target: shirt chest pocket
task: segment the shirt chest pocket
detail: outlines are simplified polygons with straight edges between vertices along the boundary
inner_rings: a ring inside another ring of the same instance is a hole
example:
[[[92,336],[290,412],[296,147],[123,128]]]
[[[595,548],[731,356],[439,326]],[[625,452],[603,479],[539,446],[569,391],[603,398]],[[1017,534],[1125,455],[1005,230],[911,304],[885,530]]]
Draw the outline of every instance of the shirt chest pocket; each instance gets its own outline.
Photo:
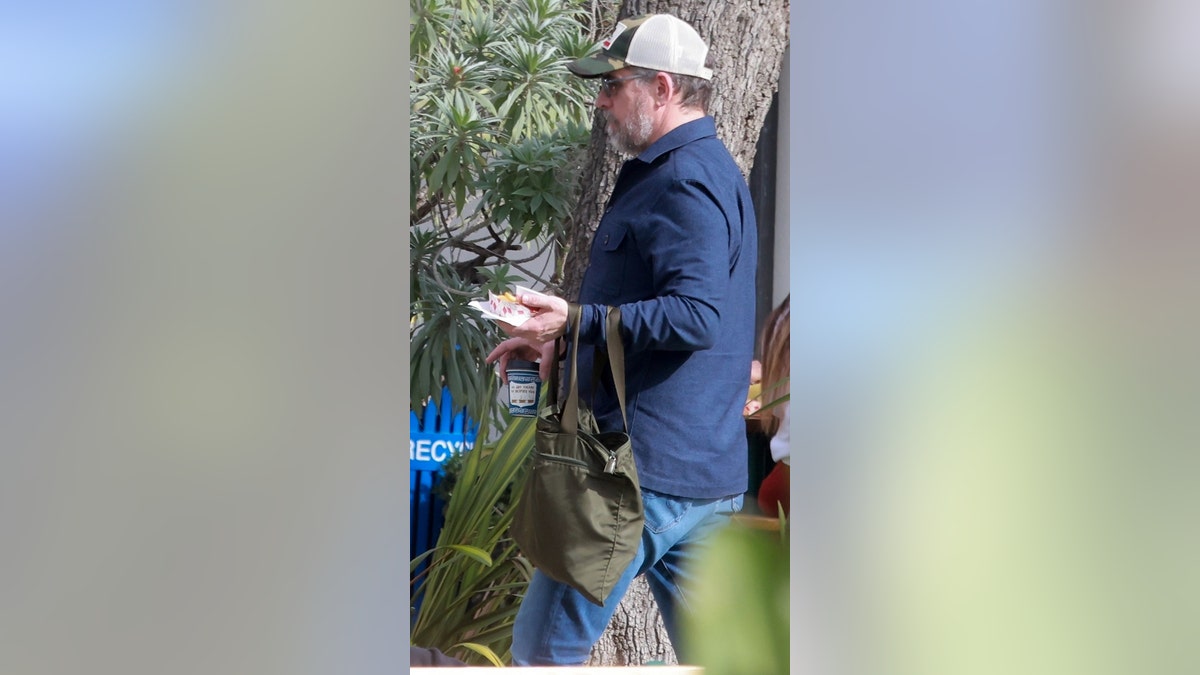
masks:
[[[632,238],[625,226],[604,227],[597,231],[593,249],[592,259],[587,274],[589,284],[593,285],[593,289],[603,296],[603,301],[615,301],[629,288],[627,277],[631,272],[637,255]]]

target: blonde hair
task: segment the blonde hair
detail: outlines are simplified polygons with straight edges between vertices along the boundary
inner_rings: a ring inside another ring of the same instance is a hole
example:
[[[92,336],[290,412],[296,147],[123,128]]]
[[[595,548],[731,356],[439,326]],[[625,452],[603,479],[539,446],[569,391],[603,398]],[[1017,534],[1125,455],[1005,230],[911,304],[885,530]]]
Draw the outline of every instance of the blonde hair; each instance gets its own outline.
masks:
[[[764,322],[761,339],[762,367],[762,389],[761,400],[764,406],[790,393],[790,293],[781,303],[768,314]],[[767,435],[774,435],[778,427],[782,408],[776,407],[769,410],[772,414],[762,420]]]

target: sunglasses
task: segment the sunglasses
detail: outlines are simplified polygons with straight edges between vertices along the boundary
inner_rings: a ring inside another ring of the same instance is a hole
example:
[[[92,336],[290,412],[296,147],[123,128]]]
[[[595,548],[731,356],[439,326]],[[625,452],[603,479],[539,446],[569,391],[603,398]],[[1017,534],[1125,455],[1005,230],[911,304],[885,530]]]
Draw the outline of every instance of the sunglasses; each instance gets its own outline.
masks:
[[[620,88],[620,84],[626,81],[642,79],[647,79],[655,77],[656,73],[639,73],[621,77],[611,78],[600,78],[600,91],[609,97],[613,97]]]

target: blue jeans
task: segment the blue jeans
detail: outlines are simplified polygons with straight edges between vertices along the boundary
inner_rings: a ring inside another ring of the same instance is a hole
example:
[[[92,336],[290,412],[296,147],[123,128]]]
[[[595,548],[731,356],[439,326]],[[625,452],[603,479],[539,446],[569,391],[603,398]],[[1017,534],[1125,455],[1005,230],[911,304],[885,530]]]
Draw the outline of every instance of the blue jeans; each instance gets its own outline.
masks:
[[[678,609],[687,610],[687,586],[691,572],[689,568],[711,534],[729,521],[730,515],[742,509],[743,495],[712,499],[689,499],[670,496],[642,489],[645,519],[641,544],[634,560],[615,584],[603,607],[593,604],[572,588],[553,580],[536,569],[515,620],[512,649],[513,665],[581,665],[588,660],[592,647],[599,639],[633,579],[644,572],[663,618],[665,626],[681,662],[686,662],[679,652]]]

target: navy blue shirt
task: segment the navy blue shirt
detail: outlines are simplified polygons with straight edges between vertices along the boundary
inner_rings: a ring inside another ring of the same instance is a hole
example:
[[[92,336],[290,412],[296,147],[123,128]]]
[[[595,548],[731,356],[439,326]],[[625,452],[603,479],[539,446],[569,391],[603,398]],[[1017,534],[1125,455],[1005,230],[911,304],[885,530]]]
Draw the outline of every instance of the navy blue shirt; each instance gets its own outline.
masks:
[[[623,165],[593,241],[589,264],[580,288],[581,342],[604,347],[604,306],[619,305],[626,356],[626,386],[630,433],[642,488],[680,497],[713,498],[743,493],[747,488],[747,442],[743,414],[755,337],[756,221],[747,183],[723,143],[717,138],[713,118],[705,117],[677,127]],[[610,377],[603,379],[590,400],[602,430],[620,429],[622,421]],[[591,395],[591,349],[580,349],[580,391],[584,401]]]

